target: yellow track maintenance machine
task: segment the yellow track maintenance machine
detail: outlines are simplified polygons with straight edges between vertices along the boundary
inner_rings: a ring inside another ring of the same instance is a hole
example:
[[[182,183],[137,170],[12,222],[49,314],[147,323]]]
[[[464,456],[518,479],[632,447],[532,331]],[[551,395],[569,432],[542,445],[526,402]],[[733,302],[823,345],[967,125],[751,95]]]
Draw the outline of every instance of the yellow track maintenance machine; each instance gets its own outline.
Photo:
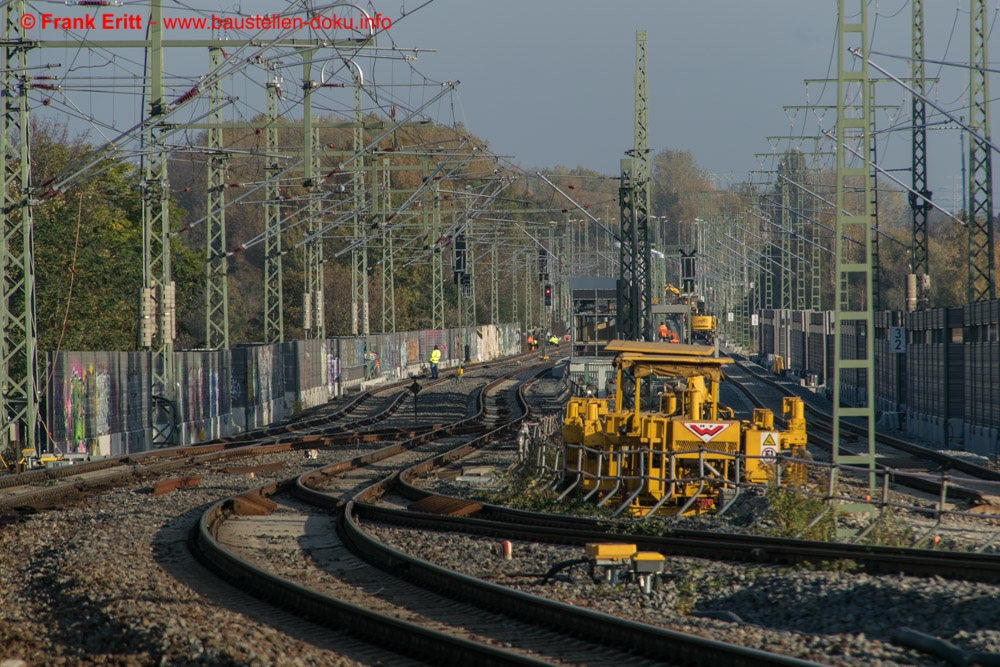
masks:
[[[630,516],[642,517],[656,513],[691,514],[723,508],[725,495],[732,494],[737,482],[763,483],[777,480],[779,452],[796,459],[804,458],[806,441],[804,406],[800,398],[785,398],[783,404],[786,430],[775,429],[773,412],[755,408],[752,421],[734,419],[733,411],[718,404],[722,367],[733,360],[711,356],[715,348],[706,346],[617,340],[609,342],[604,350],[615,352],[616,390],[613,398],[578,397],[568,400],[563,427],[565,477],[588,499],[595,499],[602,505],[614,500],[615,515],[627,510]],[[650,376],[666,379],[656,411],[641,411],[641,379]],[[623,408],[623,376],[628,372],[635,380],[635,395],[632,409]],[[804,472],[793,465],[782,481],[799,479]]]
[[[717,328],[717,318],[713,315],[696,314],[691,316],[691,323],[692,337],[695,342],[714,346]]]

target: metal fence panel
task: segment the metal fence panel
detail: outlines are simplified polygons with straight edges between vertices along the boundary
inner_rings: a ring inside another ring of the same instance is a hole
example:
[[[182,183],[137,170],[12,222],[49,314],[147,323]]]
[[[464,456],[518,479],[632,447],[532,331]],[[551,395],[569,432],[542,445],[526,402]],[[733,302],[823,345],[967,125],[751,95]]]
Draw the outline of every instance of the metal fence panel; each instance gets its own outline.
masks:
[[[231,417],[231,366],[229,350],[201,351],[179,351],[174,354],[175,379],[177,388],[175,399],[181,444],[188,444],[230,435]]]
[[[143,451],[149,436],[148,421],[150,412],[149,353],[85,351],[49,353],[46,393],[45,425],[48,438],[41,450],[46,453],[59,453],[92,456],[119,455]]]

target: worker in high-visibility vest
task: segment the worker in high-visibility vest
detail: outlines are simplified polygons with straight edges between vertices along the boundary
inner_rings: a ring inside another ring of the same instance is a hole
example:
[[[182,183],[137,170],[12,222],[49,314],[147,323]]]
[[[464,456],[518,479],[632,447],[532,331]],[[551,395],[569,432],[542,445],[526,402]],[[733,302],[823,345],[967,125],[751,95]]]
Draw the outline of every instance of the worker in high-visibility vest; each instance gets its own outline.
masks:
[[[549,338],[548,339],[548,344],[551,345],[557,346],[559,342],[558,338],[553,334],[550,334]]]
[[[429,359],[431,371],[431,379],[438,379],[438,367],[441,357],[441,353],[439,347],[435,346],[430,355]]]

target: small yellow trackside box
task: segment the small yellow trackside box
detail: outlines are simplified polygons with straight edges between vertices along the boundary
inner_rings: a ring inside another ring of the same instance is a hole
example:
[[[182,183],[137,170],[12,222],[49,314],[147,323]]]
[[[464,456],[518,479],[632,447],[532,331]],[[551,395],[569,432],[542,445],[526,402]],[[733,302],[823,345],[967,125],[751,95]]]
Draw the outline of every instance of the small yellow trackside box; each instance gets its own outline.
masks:
[[[588,558],[600,560],[623,560],[628,559],[636,553],[637,549],[636,545],[632,544],[608,543],[589,543],[585,545],[586,554]]]
[[[665,557],[661,554],[657,552],[637,552],[632,557],[634,569],[637,573],[663,572],[665,561]]]
[[[665,556],[657,552],[636,552],[632,557],[632,561],[656,561],[661,562],[665,561]]]

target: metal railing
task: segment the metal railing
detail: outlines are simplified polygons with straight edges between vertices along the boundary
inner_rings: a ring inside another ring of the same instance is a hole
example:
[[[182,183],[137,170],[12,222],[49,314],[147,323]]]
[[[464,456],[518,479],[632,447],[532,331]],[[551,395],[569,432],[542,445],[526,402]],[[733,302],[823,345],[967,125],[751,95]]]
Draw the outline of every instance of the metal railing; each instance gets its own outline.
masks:
[[[526,469],[558,494],[558,501],[577,493],[583,501],[593,501],[597,507],[613,506],[612,516],[620,516],[649,485],[663,489],[658,501],[647,510],[642,518],[648,519],[656,515],[676,522],[711,490],[716,497],[715,515],[726,515],[745,493],[752,490],[756,496],[766,489],[787,484],[790,469],[799,468],[794,478],[810,480],[784,487],[806,499],[821,500],[821,509],[792,536],[800,538],[825,519],[837,521],[866,519],[868,523],[854,532],[849,541],[860,542],[885,522],[906,519],[913,530],[908,546],[938,548],[959,543],[980,553],[1000,543],[1000,508],[988,502],[965,509],[955,504],[954,492],[961,490],[970,497],[969,487],[987,488],[990,495],[1000,495],[1000,482],[957,476],[948,472],[928,473],[887,468],[876,472],[881,479],[880,494],[867,493],[868,468],[791,457],[783,454],[775,458],[756,457],[704,447],[684,451],[685,469],[675,466],[679,452],[666,452],[645,447],[627,447],[611,451],[576,444],[566,445],[551,437],[562,422],[558,414],[522,427],[519,452]],[[919,479],[938,486],[937,498],[920,500],[891,492],[890,483]],[[770,477],[766,483],[744,481],[743,474],[749,460],[763,460]],[[677,488],[697,486],[697,491],[676,507],[666,507]],[[672,475],[651,474],[647,463],[652,455],[665,457],[662,468]],[[712,462],[722,457],[731,461],[732,478],[725,478]],[[609,470],[621,471],[627,463],[627,474],[608,474]]]

